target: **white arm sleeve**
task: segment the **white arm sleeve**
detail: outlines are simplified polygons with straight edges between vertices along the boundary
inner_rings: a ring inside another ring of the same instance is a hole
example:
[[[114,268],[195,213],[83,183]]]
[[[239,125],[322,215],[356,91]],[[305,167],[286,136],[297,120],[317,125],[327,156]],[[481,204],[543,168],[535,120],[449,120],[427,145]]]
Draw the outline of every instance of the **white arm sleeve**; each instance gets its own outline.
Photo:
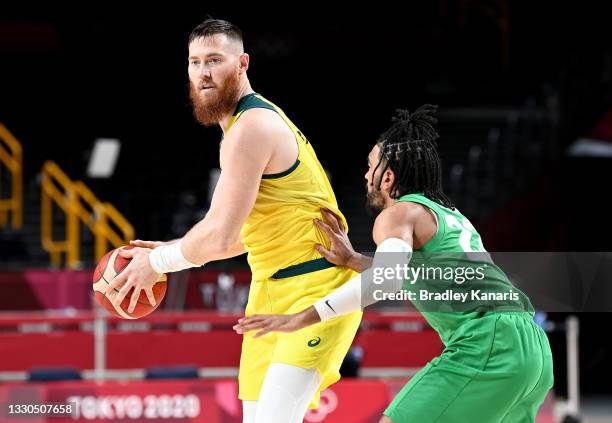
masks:
[[[343,285],[314,304],[316,310],[323,321],[361,309],[376,302],[373,294],[374,290],[382,289],[386,292],[397,292],[402,288],[403,278],[399,277],[386,279],[384,287],[374,283],[373,274],[373,269],[391,267],[395,270],[396,265],[407,266],[412,254],[412,247],[403,240],[396,238],[387,238],[378,247],[375,254],[372,267],[347,282]],[[385,253],[396,253],[393,260],[385,259]]]

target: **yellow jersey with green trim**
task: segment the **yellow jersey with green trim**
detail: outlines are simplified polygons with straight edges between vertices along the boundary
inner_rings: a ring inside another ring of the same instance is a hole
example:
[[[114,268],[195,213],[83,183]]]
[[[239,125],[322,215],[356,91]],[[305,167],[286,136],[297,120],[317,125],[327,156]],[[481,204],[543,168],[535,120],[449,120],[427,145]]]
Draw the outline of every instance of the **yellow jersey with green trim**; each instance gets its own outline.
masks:
[[[280,108],[257,93],[252,93],[241,98],[228,127],[227,133],[244,112],[253,108],[264,108],[277,112],[293,133],[298,146],[298,156],[294,164],[284,172],[262,175],[255,203],[241,230],[241,239],[248,254],[248,260],[254,281],[289,277],[296,273],[292,269],[302,268],[297,274],[304,272],[304,264],[312,270],[322,269],[330,266],[315,249],[315,243],[329,247],[329,240],[314,224],[314,218],[322,218],[320,208],[327,208],[340,217],[347,229],[346,219],[340,211],[330,183],[309,141]]]

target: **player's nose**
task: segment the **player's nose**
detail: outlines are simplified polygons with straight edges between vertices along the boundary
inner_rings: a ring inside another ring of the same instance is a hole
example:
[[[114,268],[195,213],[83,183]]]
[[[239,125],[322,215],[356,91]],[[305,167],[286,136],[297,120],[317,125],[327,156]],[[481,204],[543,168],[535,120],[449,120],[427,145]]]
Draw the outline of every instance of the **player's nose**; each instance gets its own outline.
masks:
[[[211,78],[211,74],[210,70],[208,66],[201,66],[200,69],[200,77],[201,81],[203,81]]]

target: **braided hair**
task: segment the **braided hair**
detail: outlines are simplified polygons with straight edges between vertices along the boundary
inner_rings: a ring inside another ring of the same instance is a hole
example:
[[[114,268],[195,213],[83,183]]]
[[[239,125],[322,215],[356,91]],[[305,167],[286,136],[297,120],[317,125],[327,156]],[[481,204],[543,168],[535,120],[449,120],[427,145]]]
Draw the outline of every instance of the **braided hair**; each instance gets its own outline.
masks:
[[[425,104],[412,113],[407,110],[396,109],[396,116],[392,118],[393,124],[386,132],[382,134],[377,143],[380,149],[379,161],[373,173],[382,165],[383,169],[381,175],[388,169],[393,171],[395,179],[390,190],[390,198],[397,198],[410,193],[422,193],[429,199],[454,210],[454,204],[442,191],[441,164],[436,148],[435,141],[439,136],[433,125],[437,123],[437,119],[433,116],[437,109],[437,105]],[[376,188],[380,190],[382,176]]]

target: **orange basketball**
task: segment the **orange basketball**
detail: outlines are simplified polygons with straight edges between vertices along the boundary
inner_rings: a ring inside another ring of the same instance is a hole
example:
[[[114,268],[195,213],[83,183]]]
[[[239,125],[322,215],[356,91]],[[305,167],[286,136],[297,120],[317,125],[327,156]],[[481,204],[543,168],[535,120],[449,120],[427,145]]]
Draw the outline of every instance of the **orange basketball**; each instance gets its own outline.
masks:
[[[101,259],[95,269],[93,279],[93,288],[96,300],[107,310],[112,314],[118,317],[126,319],[136,319],[148,315],[159,306],[165,295],[167,287],[167,277],[164,273],[160,278],[153,286],[153,291],[156,301],[156,306],[151,305],[144,291],[140,292],[139,298],[133,313],[128,313],[128,309],[134,288],[129,291],[119,307],[115,307],[105,294],[106,288],[116,275],[118,274],[129,264],[130,260],[118,255],[119,248],[110,251]],[[125,246],[120,249],[129,249],[134,248],[131,246]],[[118,290],[116,290],[110,297],[117,294]]]

